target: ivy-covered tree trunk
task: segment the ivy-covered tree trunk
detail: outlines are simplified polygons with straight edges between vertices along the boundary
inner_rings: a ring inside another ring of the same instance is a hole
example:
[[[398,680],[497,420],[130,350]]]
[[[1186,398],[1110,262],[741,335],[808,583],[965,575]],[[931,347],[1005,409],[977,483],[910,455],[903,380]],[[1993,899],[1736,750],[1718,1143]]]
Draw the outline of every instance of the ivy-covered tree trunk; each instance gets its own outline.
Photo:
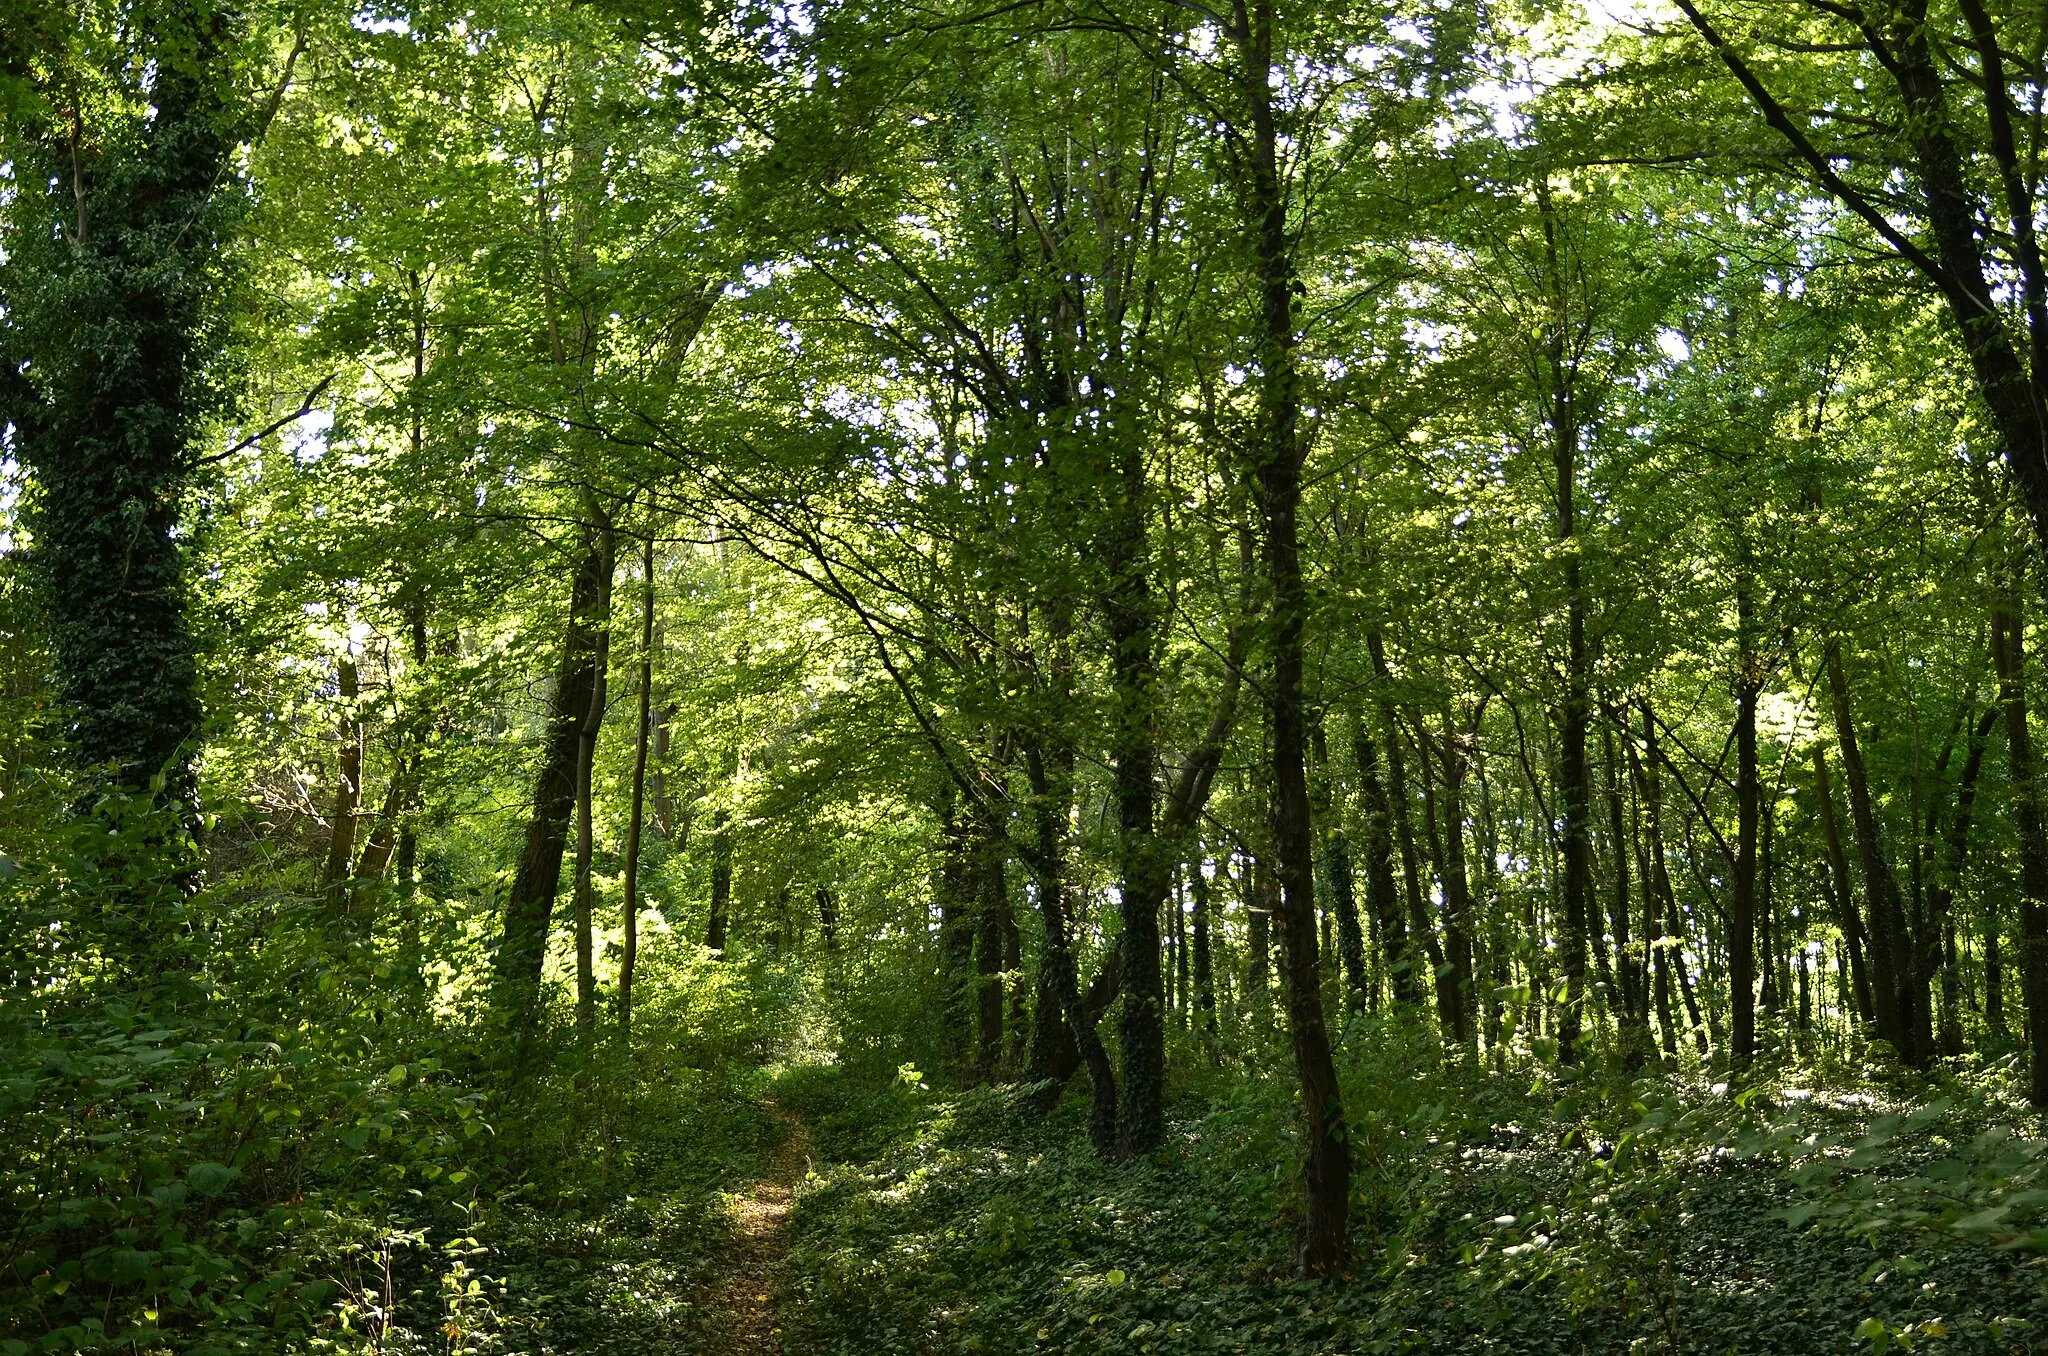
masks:
[[[31,130],[10,181],[23,200],[9,210],[22,224],[0,248],[0,426],[12,426],[12,452],[32,474],[33,563],[41,576],[66,744],[74,763],[104,785],[152,790],[160,804],[189,806],[194,792],[190,770],[201,719],[185,575],[189,539],[181,535],[184,496],[202,429],[224,402],[209,373],[222,349],[227,268],[221,247],[240,176],[232,157],[244,116],[227,62],[235,31],[228,7],[201,1],[158,15],[147,89],[117,89],[107,118],[124,119],[123,96],[153,109],[133,126],[82,129],[85,73],[45,77],[48,126]]]
[[[1119,830],[1120,908],[1123,966],[1123,1001],[1119,1021],[1122,1084],[1118,1144],[1124,1154],[1141,1154],[1156,1146],[1164,1136],[1165,1068],[1160,913],[1171,870],[1157,837],[1157,759],[1153,715],[1156,681],[1152,605],[1142,550],[1144,523],[1132,515],[1111,528],[1118,537],[1131,540],[1127,551],[1111,552],[1112,592],[1107,601],[1115,698],[1112,729],[1116,811]],[[1134,449],[1118,470],[1123,497],[1133,508],[1142,501],[1143,461]]]

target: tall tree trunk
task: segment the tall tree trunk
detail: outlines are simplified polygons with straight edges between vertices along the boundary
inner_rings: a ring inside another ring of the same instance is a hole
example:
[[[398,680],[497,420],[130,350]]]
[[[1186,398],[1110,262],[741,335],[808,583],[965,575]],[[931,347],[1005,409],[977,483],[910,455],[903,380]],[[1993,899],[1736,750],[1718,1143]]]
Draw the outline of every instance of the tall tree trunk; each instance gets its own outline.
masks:
[[[1312,808],[1324,821],[1324,863],[1329,897],[1324,905],[1325,941],[1329,940],[1330,922],[1335,924],[1337,951],[1342,960],[1347,1005],[1356,1011],[1365,1009],[1370,986],[1363,933],[1357,907],[1350,852],[1330,774],[1327,741],[1319,722],[1312,735],[1317,773]]]
[[[1418,969],[1411,954],[1394,872],[1393,814],[1388,795],[1379,775],[1376,743],[1361,713],[1353,730],[1352,749],[1363,804],[1368,906],[1380,937],[1380,948],[1396,1008],[1412,1014],[1422,1001]]]
[[[1282,960],[1291,1039],[1301,1096],[1305,1137],[1302,1267],[1309,1275],[1335,1278],[1349,1261],[1350,1157],[1342,1099],[1325,1026],[1315,925],[1312,836],[1306,772],[1303,696],[1305,596],[1299,553],[1301,444],[1293,293],[1296,283],[1281,166],[1281,139],[1273,105],[1276,47],[1272,0],[1254,0],[1239,31],[1244,93],[1252,126],[1246,204],[1254,221],[1253,251],[1262,298],[1263,322],[1260,345],[1258,488],[1268,583],[1274,863],[1280,882]]]
[[[1632,841],[1625,810],[1621,768],[1611,720],[1603,732],[1607,809],[1614,856],[1614,881],[1608,922],[1614,936],[1617,989],[1624,1064],[1633,1073],[1650,1055],[1652,1046],[1648,1026],[1648,1009],[1642,947],[1630,939],[1630,848]]]
[[[1462,1045],[1477,1046],[1473,944],[1473,915],[1467,857],[1463,789],[1470,761],[1460,733],[1452,727],[1448,716],[1441,746],[1442,781],[1441,804],[1443,842],[1440,868],[1444,900],[1443,914],[1450,997],[1454,1016],[1453,1031]]]
[[[191,547],[179,531],[196,452],[216,404],[206,376],[226,341],[234,265],[222,243],[239,218],[222,204],[241,201],[246,178],[236,148],[247,122],[243,89],[229,73],[244,57],[235,5],[200,0],[126,18],[148,61],[150,117],[129,134],[103,135],[81,154],[80,140],[96,134],[23,116],[10,129],[11,186],[8,210],[21,229],[9,233],[0,269],[0,424],[12,425],[8,452],[33,474],[38,492],[26,503],[36,544],[27,562],[41,577],[54,684],[68,723],[65,752],[79,771],[155,796],[157,804],[190,812],[201,714],[184,574]],[[8,79],[25,78],[9,117],[46,97],[50,108],[76,107],[98,77],[60,59],[30,70],[42,22],[68,55],[71,29],[88,21],[77,4],[42,10],[15,5],[9,8]],[[144,899],[103,916],[115,953],[143,970],[167,932]],[[43,214],[58,201],[39,186],[61,178],[75,204],[75,221]],[[81,847],[123,851],[119,835],[82,835]]]
[[[424,747],[431,721],[425,709],[415,713],[405,801],[400,806],[401,816],[396,841],[395,873],[399,892],[402,964],[410,981],[416,986],[424,976],[421,967],[418,852],[418,816],[422,795]],[[424,674],[429,658],[429,642],[425,594],[416,594],[408,606],[412,669],[415,674]]]
[[[363,730],[359,708],[360,694],[358,666],[350,653],[336,660],[337,684],[341,710],[340,735],[335,793],[330,819],[329,847],[323,872],[323,886],[338,909],[346,905],[346,885],[353,857],[360,805],[363,752]]]
[[[609,517],[594,508],[593,515],[597,518],[599,543],[607,563],[601,608],[607,623],[597,632],[590,700],[578,730],[575,782],[575,849],[572,879],[572,895],[577,989],[576,1020],[579,1037],[586,1041],[594,1034],[597,1004],[594,965],[594,766],[607,703],[610,630],[609,623],[615,562],[613,529]]]
[[[1436,980],[1435,991],[1440,1033],[1445,1040],[1461,1043],[1465,1040],[1461,976],[1457,962],[1458,946],[1449,921],[1453,906],[1450,878],[1450,853],[1455,849],[1462,869],[1462,829],[1446,836],[1440,823],[1436,772],[1425,745],[1423,752],[1423,800],[1425,839],[1431,866],[1443,902],[1445,921],[1443,944],[1437,945],[1433,929],[1429,930]],[[1430,925],[1425,915],[1417,927],[1428,930]]]
[[[1737,577],[1737,667],[1735,676],[1737,776],[1737,850],[1728,913],[1729,972],[1733,1058],[1737,1068],[1751,1064],[1756,1051],[1755,1012],[1755,938],[1760,795],[1756,717],[1763,667],[1754,642],[1755,610],[1746,573]]]
[[[1254,857],[1239,874],[1247,915],[1246,934],[1247,948],[1244,988],[1245,996],[1255,1004],[1263,1004],[1267,999],[1270,984],[1271,924],[1275,890],[1271,869],[1263,858]]]
[[[1854,723],[1853,711],[1838,639],[1829,638],[1824,655],[1858,854],[1864,877],[1875,1022],[1878,1037],[1888,1042],[1909,1062],[1914,1059],[1910,1030],[1902,1020],[1900,963],[1908,958],[1902,954],[1902,920],[1898,885],[1884,851]]]
[[[1021,933],[1014,906],[1007,903],[1001,912],[1003,936],[1003,968],[1010,975],[1007,1066],[1013,1071],[1022,1067],[1031,1035],[1030,986],[1024,973]]]
[[[733,859],[729,812],[722,808],[714,812],[711,834],[711,866],[710,897],[704,945],[722,960],[729,958],[728,938]]]
[[[1999,897],[1996,893],[1989,893],[1984,900],[1981,943],[1985,976],[1985,1016],[1988,1029],[1994,1039],[2002,1043],[2010,1038],[2004,1003],[2005,970],[2002,952],[2003,927]]]
[[[1095,1018],[1085,1009],[1079,988],[1062,862],[1068,810],[1071,805],[1075,755],[1070,747],[1057,750],[1050,759],[1038,746],[1026,744],[1025,761],[1031,786],[1034,833],[1026,860],[1037,896],[1045,936],[1041,964],[1045,985],[1066,1020],[1066,1039],[1071,1041],[1089,1075],[1091,1086],[1089,1133],[1091,1144],[1099,1155],[1114,1152],[1118,1135],[1118,1092],[1113,1069],[1095,1026]],[[1034,1040],[1031,1081],[1052,1080],[1055,1097],[1063,1075],[1056,1076],[1057,1050],[1050,1031],[1043,1040]]]
[[[639,687],[634,764],[622,886],[622,931],[618,1002],[618,1016],[622,1039],[630,1040],[633,990],[638,954],[639,867],[645,819],[645,792],[651,739],[656,585],[655,539],[650,523],[642,554],[643,591],[640,644]],[[828,929],[826,947],[832,946]]]
[[[1139,1155],[1157,1146],[1164,1137],[1165,1061],[1160,911],[1171,869],[1155,833],[1157,764],[1153,714],[1156,679],[1151,597],[1142,553],[1143,523],[1126,519],[1118,530],[1136,557],[1114,562],[1115,583],[1108,604],[1115,689],[1114,776],[1119,833],[1120,907],[1124,973],[1119,1029],[1122,1075],[1119,1132],[1120,1152]],[[1143,488],[1143,458],[1134,450],[1121,474],[1124,499],[1135,509]]]
[[[837,897],[831,888],[823,885],[816,887],[814,898],[819,917],[820,933],[823,948],[829,953],[838,951],[838,932],[840,917]]]
[[[2021,978],[2026,1005],[2031,1066],[2030,1097],[2035,1108],[2048,1108],[2048,822],[2044,822],[2043,800],[2031,742],[2025,683],[2024,627],[2019,583],[2015,577],[1996,600],[1993,622],[1993,654],[2004,712],[2020,872]]]
[[[1367,632],[1368,649],[1381,691],[1380,716],[1387,743],[1388,796],[1401,864],[1408,934],[1406,946],[1413,974],[1426,961],[1432,978],[1442,975],[1446,961],[1425,910],[1419,858],[1413,827],[1400,722],[1390,689],[1392,680],[1381,634],[1376,626]],[[1415,973],[1418,995],[1422,975]]]
[[[1865,956],[1865,943],[1861,917],[1853,896],[1849,864],[1840,833],[1830,776],[1824,750],[1817,744],[1813,752],[1817,815],[1829,864],[1832,897],[1848,953],[1855,1015],[1867,1023],[1875,1021],[1875,1002]]]
[[[1949,826],[1944,870],[1930,889],[1930,922],[1937,935],[1937,961],[1941,986],[1941,1016],[1938,1042],[1941,1054],[1952,1057],[1962,1053],[1958,972],[1953,911],[1955,890],[1966,864],[1977,789],[1990,734],[2002,714],[2002,703],[1995,703],[1984,712],[1972,731]]]
[[[668,782],[667,770],[670,747],[669,712],[658,706],[652,713],[652,747],[651,754],[652,806],[655,830],[662,839],[671,843],[676,853],[686,849],[686,826],[678,823]]]
[[[975,933],[975,957],[977,996],[977,1034],[976,1075],[984,1083],[994,1078],[1001,1060],[1004,1030],[1004,995],[1002,984],[1006,942],[1004,919],[1010,906],[1005,863],[999,841],[983,840],[977,866],[979,893]]]
[[[570,618],[550,708],[548,731],[537,773],[531,815],[505,909],[504,931],[496,962],[493,1003],[502,1018],[517,1025],[521,1052],[538,1025],[542,969],[577,784],[576,772],[581,729],[589,711],[601,660],[599,638],[606,627],[612,566],[608,533],[587,522],[582,533],[582,557],[572,588]]]
[[[1647,820],[1650,891],[1656,900],[1657,920],[1651,943],[1667,1057],[1675,1058],[1676,1026],[1671,996],[1675,987],[1688,1013],[1700,1054],[1707,1054],[1708,1040],[1686,972],[1682,948],[1684,930],[1669,877],[1663,829],[1660,760],[1657,744],[1655,715],[1647,702],[1643,704],[1643,755],[1635,770]]]
[[[1567,263],[1559,236],[1554,205],[1547,188],[1539,185],[1537,199],[1542,224],[1550,313],[1541,335],[1554,472],[1555,533],[1563,566],[1567,632],[1563,692],[1559,715],[1560,748],[1559,785],[1562,828],[1564,941],[1562,958],[1568,996],[1559,1029],[1559,1057],[1566,1065],[1576,1061],[1586,998],[1586,966],[1592,915],[1591,784],[1587,748],[1590,714],[1590,669],[1586,633],[1586,608],[1576,536],[1576,476],[1585,411],[1580,410]]]
[[[1174,978],[1175,1002],[1180,1014],[1177,1023],[1182,1029],[1186,1029],[1188,1011],[1191,1006],[1190,972],[1185,901],[1186,889],[1177,867],[1175,887],[1169,899],[1175,974]]]
[[[1192,876],[1192,912],[1190,922],[1192,937],[1192,969],[1198,1015],[1205,1038],[1213,1039],[1216,1035],[1216,1005],[1211,948],[1211,915],[1210,882],[1203,868],[1207,863],[1198,856]]]

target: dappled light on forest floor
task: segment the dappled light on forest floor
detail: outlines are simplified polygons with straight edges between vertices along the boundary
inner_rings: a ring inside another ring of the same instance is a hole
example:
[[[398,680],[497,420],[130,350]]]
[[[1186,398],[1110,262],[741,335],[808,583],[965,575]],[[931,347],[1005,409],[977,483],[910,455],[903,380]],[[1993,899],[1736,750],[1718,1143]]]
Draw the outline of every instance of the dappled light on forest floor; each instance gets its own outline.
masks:
[[[713,1261],[713,1278],[701,1300],[714,1332],[722,1335],[726,1350],[738,1356],[771,1356],[782,1351],[782,1325],[776,1302],[789,1245],[788,1225],[796,1194],[810,1166],[808,1131],[801,1120],[782,1108],[770,1105],[781,1135],[769,1175],[733,1196],[728,1207],[732,1231],[727,1244]]]

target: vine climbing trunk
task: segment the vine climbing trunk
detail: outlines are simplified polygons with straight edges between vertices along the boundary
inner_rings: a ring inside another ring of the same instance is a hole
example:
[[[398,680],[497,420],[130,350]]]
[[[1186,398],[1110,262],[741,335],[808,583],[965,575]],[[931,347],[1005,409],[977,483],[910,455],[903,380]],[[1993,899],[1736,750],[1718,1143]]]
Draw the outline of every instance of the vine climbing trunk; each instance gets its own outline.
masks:
[[[233,9],[214,0],[199,0],[155,14],[147,62],[107,74],[116,87],[104,96],[51,88],[9,102],[16,129],[8,214],[18,223],[0,245],[0,427],[12,426],[11,452],[33,476],[38,491],[27,504],[35,545],[28,562],[41,575],[65,750],[93,783],[142,792],[190,820],[195,790],[190,766],[201,719],[188,602],[182,510],[200,436],[224,402],[208,375],[226,346],[223,299],[235,295],[223,242],[243,188],[234,148],[251,127],[230,69],[239,37]],[[139,897],[107,919],[112,945],[139,964],[154,942],[153,905]],[[135,126],[77,127],[55,112],[82,99],[149,106],[150,115]],[[9,61],[34,84],[66,79],[58,62],[47,75]],[[25,8],[20,36],[26,40],[35,22]]]

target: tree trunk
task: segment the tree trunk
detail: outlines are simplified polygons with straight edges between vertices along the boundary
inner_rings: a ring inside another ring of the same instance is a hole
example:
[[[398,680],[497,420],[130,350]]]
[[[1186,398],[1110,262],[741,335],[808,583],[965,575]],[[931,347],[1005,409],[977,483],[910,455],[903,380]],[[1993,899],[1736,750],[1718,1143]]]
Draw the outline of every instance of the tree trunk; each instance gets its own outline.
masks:
[[[1247,887],[1242,891],[1247,913],[1247,951],[1244,988],[1247,999],[1261,1005],[1267,1000],[1270,984],[1271,923],[1275,891],[1271,870],[1262,858],[1254,858],[1238,878]]]
[[[1685,969],[1681,936],[1672,929],[1683,928],[1669,876],[1663,830],[1660,761],[1657,745],[1655,716],[1648,703],[1643,704],[1643,757],[1636,761],[1635,770],[1648,828],[1649,892],[1655,899],[1656,921],[1650,938],[1666,1057],[1675,1059],[1677,1030],[1671,992],[1676,988],[1688,1014],[1700,1054],[1706,1055],[1709,1043]]]
[[[330,822],[329,846],[323,873],[323,886],[338,910],[346,906],[346,885],[353,856],[360,806],[363,748],[358,667],[352,655],[345,654],[336,661],[338,693],[342,710],[336,784]]]
[[[1273,106],[1275,26],[1270,0],[1256,0],[1242,29],[1244,92],[1252,125],[1247,206],[1255,222],[1253,248],[1262,296],[1263,323],[1260,345],[1258,485],[1268,583],[1274,863],[1280,886],[1283,975],[1306,1140],[1304,1171],[1305,1207],[1300,1259],[1307,1275],[1336,1278],[1349,1261],[1350,1158],[1344,1111],[1323,1016],[1315,924],[1311,821],[1306,776],[1303,694],[1305,597],[1299,554],[1301,442],[1293,293],[1296,283],[1281,170],[1281,139]]]
[[[608,517],[599,515],[598,538],[607,563],[601,608],[607,623],[597,632],[590,699],[578,731],[575,777],[576,840],[572,879],[572,895],[577,988],[576,1021],[579,1038],[587,1041],[595,1031],[597,1001],[594,968],[594,887],[592,878],[594,847],[594,765],[607,702],[610,628],[609,623],[615,561],[613,528]]]
[[[542,969],[577,784],[576,774],[581,727],[589,711],[601,660],[599,638],[607,623],[612,566],[608,534],[586,523],[582,536],[583,556],[572,589],[570,616],[524,843],[508,898],[494,981],[494,1005],[502,1018],[518,1025],[521,1052],[538,1025]]]
[[[1192,912],[1190,922],[1192,937],[1192,964],[1196,1006],[1204,1036],[1213,1040],[1216,1035],[1216,1006],[1211,949],[1210,882],[1203,869],[1206,863],[1198,857],[1192,876]]]
[[[1823,748],[1816,745],[1813,754],[1817,815],[1829,863],[1833,901],[1848,953],[1856,1016],[1867,1022],[1874,1021],[1875,1007],[1865,955],[1863,928],[1852,890],[1849,865],[1840,834],[1830,777]]]
[[[633,988],[637,965],[639,896],[638,875],[645,819],[645,795],[651,736],[656,588],[655,577],[655,543],[651,524],[642,551],[643,587],[639,687],[634,764],[622,886],[622,930],[618,1004],[618,1016],[622,1039],[630,1041]]]
[[[704,945],[722,960],[728,958],[728,931],[733,862],[733,850],[729,825],[729,813],[721,808],[714,813],[712,826],[710,900]]]
[[[2037,1109],[2048,1108],[2048,831],[2029,729],[2025,681],[2024,627],[2018,583],[2014,581],[2000,594],[1993,617],[1993,659],[1997,670],[2007,738],[2009,774],[2013,785],[2013,810],[2020,868],[2021,978],[2026,1007],[2031,1066],[2030,1099]]]
[[[1607,807],[1614,859],[1614,885],[1608,922],[1614,936],[1617,986],[1624,1064],[1631,1073],[1639,1069],[1651,1052],[1644,960],[1641,944],[1632,942],[1630,932],[1630,848],[1632,840],[1625,810],[1621,771],[1611,721],[1603,733]]]
[[[1068,914],[1065,877],[1061,867],[1067,813],[1071,805],[1074,757],[1071,748],[1062,748],[1050,759],[1035,745],[1026,745],[1025,762],[1032,789],[1033,838],[1026,860],[1037,896],[1045,936],[1041,965],[1045,986],[1065,1018],[1066,1034],[1089,1074],[1091,1086],[1089,1129],[1091,1145],[1099,1155],[1113,1154],[1118,1138],[1117,1086],[1109,1058],[1080,994]],[[1065,1075],[1055,1068],[1059,1053],[1049,1029],[1042,1040],[1034,1040],[1031,1081],[1050,1080],[1054,1098]]]
[[[679,823],[674,808],[667,777],[667,767],[670,748],[670,736],[667,711],[657,706],[652,715],[651,777],[654,826],[660,837],[673,845],[673,851],[680,853],[686,849],[686,826]]]
[[[1971,733],[1965,764],[1958,786],[1954,811],[1950,821],[1943,875],[1930,888],[1930,925],[1937,935],[1938,954],[1936,958],[1941,986],[1941,1010],[1938,1043],[1941,1054],[1952,1057],[1963,1053],[1963,1039],[1960,1024],[1959,984],[1953,911],[1955,890],[1966,863],[1977,789],[1990,734],[2001,716],[2001,704],[1995,702],[1982,716]]]
[[[1472,909],[1465,835],[1464,783],[1470,760],[1459,732],[1451,728],[1448,716],[1441,747],[1443,839],[1440,867],[1444,899],[1443,918],[1455,1036],[1466,1047],[1477,1048]]]
[[[976,1075],[984,1083],[994,1078],[1001,1060],[1004,1030],[1004,995],[1002,984],[1006,942],[1004,916],[1010,908],[1005,862],[997,842],[984,840],[978,863],[979,894],[975,934],[975,959],[977,994],[977,1036]]]
[[[1876,1034],[1910,1062],[1914,1059],[1910,1030],[1902,1020],[1900,963],[1908,958],[1901,954],[1902,919],[1898,885],[1884,851],[1856,732],[1839,641],[1830,637],[1824,655],[1858,854],[1864,877]]]
[[[1429,929],[1436,981],[1435,992],[1440,1034],[1444,1040],[1462,1043],[1465,1037],[1459,968],[1455,958],[1459,949],[1449,921],[1453,905],[1449,879],[1451,850],[1456,848],[1462,868],[1462,831],[1447,838],[1439,822],[1436,772],[1425,745],[1423,749],[1423,801],[1425,840],[1434,877],[1438,883],[1445,916],[1444,941],[1439,947],[1426,916],[1417,925],[1419,929]]]
[[[1412,1014],[1421,1004],[1419,977],[1410,949],[1394,872],[1393,813],[1387,792],[1379,777],[1376,744],[1361,715],[1353,729],[1352,749],[1363,805],[1365,836],[1368,907],[1379,934],[1380,948],[1396,1008]]]
[[[1754,644],[1755,612],[1746,575],[1736,581],[1738,667],[1735,677],[1737,771],[1736,775],[1737,843],[1733,885],[1728,909],[1729,972],[1733,1061],[1738,1068],[1749,1066],[1755,1055],[1755,937],[1760,796],[1756,716],[1763,669]]]
[[[1380,715],[1387,743],[1388,795],[1402,869],[1408,935],[1404,948],[1412,962],[1410,967],[1419,997],[1421,976],[1417,971],[1426,960],[1431,978],[1442,975],[1446,962],[1425,911],[1419,857],[1412,821],[1403,742],[1397,710],[1389,689],[1392,681],[1380,631],[1376,626],[1367,632],[1368,649],[1381,690]]]
[[[27,562],[41,577],[54,686],[67,722],[64,752],[78,770],[154,796],[158,805],[190,811],[201,714],[185,577],[192,546],[179,530],[196,451],[216,406],[206,373],[226,339],[234,270],[222,238],[239,219],[219,206],[244,194],[237,143],[247,122],[243,89],[226,72],[237,60],[235,6],[205,0],[153,12],[136,36],[148,58],[150,115],[129,135],[103,136],[82,156],[78,138],[10,127],[11,184],[65,181],[77,196],[77,229],[59,232],[42,212],[40,185],[7,208],[21,228],[6,240],[6,324],[0,327],[0,424],[11,425],[10,454],[32,473],[38,491],[26,502],[35,544]],[[85,11],[73,4],[38,10],[10,5],[8,79],[12,84],[43,40],[32,25],[83,23]],[[110,943],[143,969],[164,935],[152,910],[109,912]],[[64,59],[24,82],[20,94],[78,108],[77,68]],[[79,842],[121,852],[116,836],[94,834]]]

